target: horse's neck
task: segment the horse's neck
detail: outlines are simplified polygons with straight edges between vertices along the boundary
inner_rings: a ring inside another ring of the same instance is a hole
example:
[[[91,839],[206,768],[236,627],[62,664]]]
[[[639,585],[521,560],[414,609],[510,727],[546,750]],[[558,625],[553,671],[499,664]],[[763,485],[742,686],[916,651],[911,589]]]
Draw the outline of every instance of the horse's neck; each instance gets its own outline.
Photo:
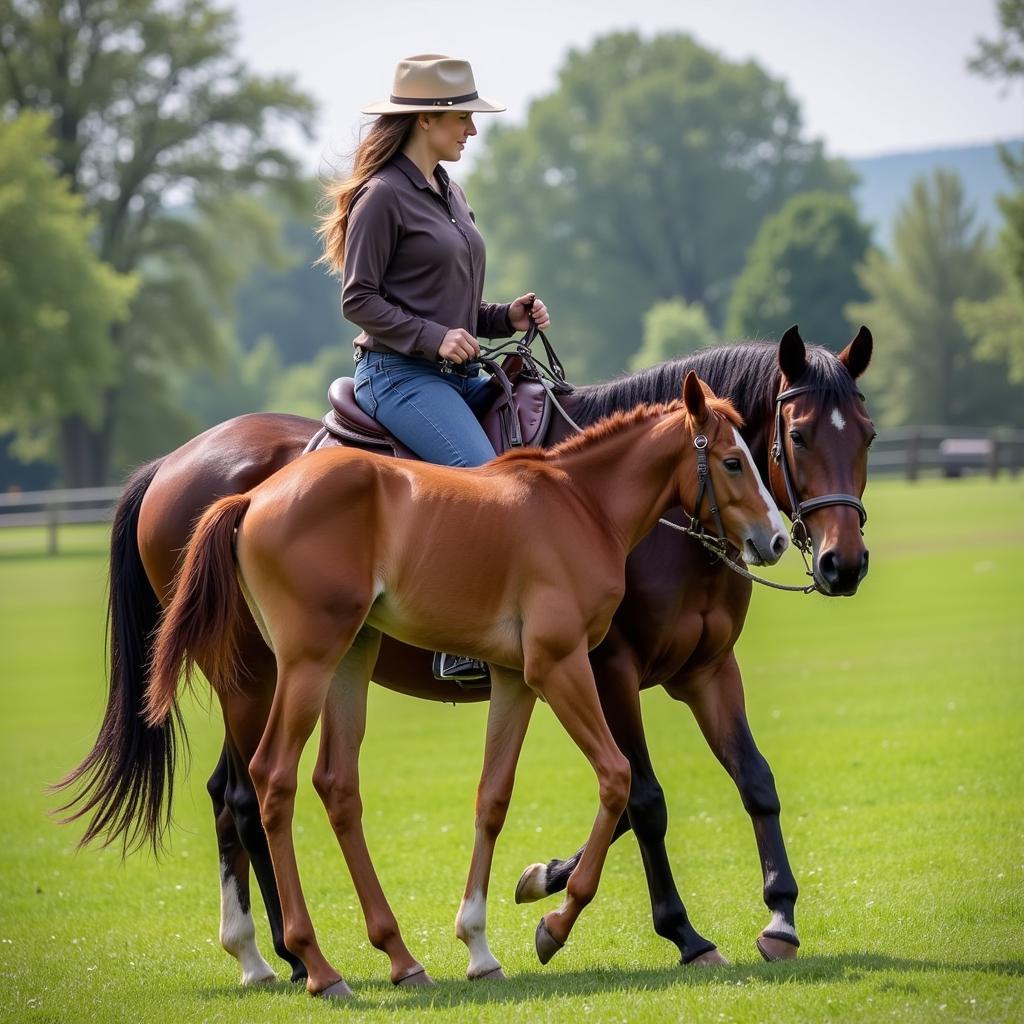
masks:
[[[770,490],[769,455],[774,433],[775,415],[774,397],[781,386],[781,375],[775,370],[772,387],[765,392],[741,382],[738,388],[727,387],[712,374],[707,375],[706,381],[715,393],[731,400],[745,422],[741,433],[750,450],[756,468]],[[585,403],[580,401],[588,389],[584,387],[562,398],[561,404],[578,425],[585,428],[595,422],[594,417],[585,415]],[[576,434],[575,427],[569,426],[557,411],[553,414],[546,444],[550,446]],[[702,366],[699,355],[677,361],[680,381],[687,370],[694,369],[703,377],[708,368]],[[633,406],[627,397],[631,393],[627,377],[615,382],[622,394],[622,401],[614,403],[614,411],[628,412]],[[642,399],[651,403],[668,402],[679,397],[677,391],[663,393],[652,393]],[[613,409],[606,408],[601,415],[608,415]],[[770,394],[771,398],[766,401],[765,394]]]
[[[679,413],[665,415],[628,426],[577,450],[555,457],[557,463],[589,506],[621,540],[625,551],[631,550],[669,507],[679,502],[675,485],[676,472],[692,447],[690,433],[679,425],[668,425],[665,420],[678,418]]]

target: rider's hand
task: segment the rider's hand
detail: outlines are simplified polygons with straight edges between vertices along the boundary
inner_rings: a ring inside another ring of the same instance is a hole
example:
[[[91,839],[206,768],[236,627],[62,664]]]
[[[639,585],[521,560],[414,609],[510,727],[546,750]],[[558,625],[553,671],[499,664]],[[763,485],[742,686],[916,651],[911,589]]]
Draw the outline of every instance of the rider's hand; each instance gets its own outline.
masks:
[[[480,347],[476,338],[465,329],[452,329],[447,332],[441,342],[438,352],[438,359],[460,364],[476,358],[480,353]]]
[[[535,294],[531,292],[518,298],[511,303],[509,310],[509,320],[514,330],[527,330],[530,325],[531,316],[541,330],[546,329],[550,324],[550,318],[546,306]]]

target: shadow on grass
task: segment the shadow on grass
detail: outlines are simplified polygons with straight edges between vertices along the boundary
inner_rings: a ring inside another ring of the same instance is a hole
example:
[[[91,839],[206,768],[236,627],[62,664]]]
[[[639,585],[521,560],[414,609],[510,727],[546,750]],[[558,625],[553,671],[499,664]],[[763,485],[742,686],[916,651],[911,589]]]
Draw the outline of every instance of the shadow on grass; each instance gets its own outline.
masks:
[[[452,980],[440,980],[435,987],[403,990],[399,995],[388,982],[348,978],[356,997],[342,1004],[353,1009],[380,1009],[387,993],[395,993],[396,999],[386,1001],[389,1012],[421,1012],[427,1007],[441,1010],[469,1004],[497,1004],[625,991],[650,992],[679,987],[735,986],[739,982],[766,984],[818,984],[822,982],[857,983],[876,973],[979,973],[1024,976],[1024,961],[960,962],[906,958],[868,952],[804,957],[787,963],[743,963],[720,968],[593,969],[582,971],[529,972],[514,976],[505,982]],[[281,982],[251,990],[228,986],[202,989],[198,995],[207,999],[236,998],[245,1000],[268,992],[306,999],[304,986]],[[884,985],[910,991],[903,982],[886,981]]]

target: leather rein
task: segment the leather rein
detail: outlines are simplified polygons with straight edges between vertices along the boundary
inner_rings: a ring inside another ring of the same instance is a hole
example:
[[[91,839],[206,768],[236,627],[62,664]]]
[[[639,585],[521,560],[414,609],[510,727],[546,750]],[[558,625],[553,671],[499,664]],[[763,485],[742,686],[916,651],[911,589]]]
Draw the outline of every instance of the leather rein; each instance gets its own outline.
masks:
[[[857,510],[862,531],[867,521],[867,512],[860,499],[851,494],[833,493],[799,501],[782,438],[783,420],[782,410],[785,403],[801,394],[822,390],[813,384],[785,388],[775,398],[775,433],[770,452],[774,461],[779,464],[791,510],[791,539],[804,561],[805,573],[813,582],[800,586],[780,584],[752,573],[731,557],[711,479],[707,457],[708,438],[702,434],[694,437],[699,485],[697,501],[692,515],[683,510],[689,521],[688,525],[680,525],[660,517],[658,523],[695,539],[731,570],[749,581],[779,590],[809,594],[820,590],[808,558],[812,543],[803,517],[817,509],[837,505],[849,506]],[[574,421],[556,396],[573,390],[566,380],[564,369],[544,333],[532,322],[521,341],[501,345],[482,352],[482,361],[490,370],[497,356],[518,354],[545,386],[553,406],[567,424],[580,434],[584,429]],[[705,496],[715,521],[716,535],[709,534],[698,518]],[[537,336],[541,338],[550,366],[537,357],[529,346]]]

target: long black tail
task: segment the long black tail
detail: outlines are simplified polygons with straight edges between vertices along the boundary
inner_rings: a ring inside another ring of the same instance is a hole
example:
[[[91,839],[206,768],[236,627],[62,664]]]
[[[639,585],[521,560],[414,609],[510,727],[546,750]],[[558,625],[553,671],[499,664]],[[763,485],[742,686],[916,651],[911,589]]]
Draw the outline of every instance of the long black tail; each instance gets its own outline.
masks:
[[[146,577],[136,538],[141,502],[162,461],[158,460],[139,468],[129,479],[117,507],[112,529],[108,595],[109,689],[105,714],[96,742],[81,764],[53,786],[54,790],[78,790],[58,812],[68,812],[62,823],[91,816],[79,846],[100,838],[104,847],[120,840],[123,856],[148,842],[157,853],[169,823],[176,750],[186,738],[178,707],[157,727],[147,724],[144,714],[150,659],[161,606]]]

